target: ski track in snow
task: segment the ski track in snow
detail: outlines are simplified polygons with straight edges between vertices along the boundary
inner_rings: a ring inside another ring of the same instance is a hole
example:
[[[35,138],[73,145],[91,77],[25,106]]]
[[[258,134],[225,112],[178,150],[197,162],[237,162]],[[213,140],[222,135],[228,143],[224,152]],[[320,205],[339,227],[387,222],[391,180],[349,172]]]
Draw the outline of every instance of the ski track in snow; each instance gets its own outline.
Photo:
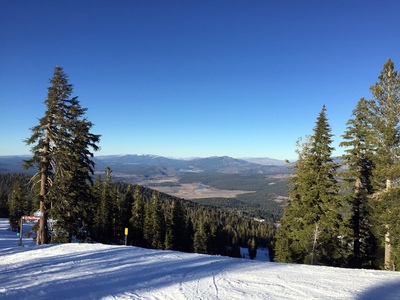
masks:
[[[356,270],[313,266],[273,263],[216,256],[152,250],[134,247],[116,246],[97,244],[65,244],[37,246],[29,239],[23,238],[24,247],[18,247],[18,239],[15,232],[9,230],[7,219],[0,219],[0,299],[140,299],[145,300],[166,299],[177,300],[196,299],[200,300],[209,299],[221,300],[246,299],[357,299],[361,300],[368,299],[400,300],[400,273],[374,270]]]

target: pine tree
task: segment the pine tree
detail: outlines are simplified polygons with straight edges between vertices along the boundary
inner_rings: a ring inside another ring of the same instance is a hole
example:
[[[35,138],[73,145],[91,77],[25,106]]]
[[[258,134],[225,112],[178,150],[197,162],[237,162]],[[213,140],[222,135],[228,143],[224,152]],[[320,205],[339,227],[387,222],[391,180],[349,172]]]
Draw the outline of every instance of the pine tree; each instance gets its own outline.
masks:
[[[39,125],[31,128],[32,136],[24,141],[29,145],[33,145],[31,149],[33,156],[30,160],[26,160],[24,166],[26,168],[33,167],[36,163],[39,167],[39,172],[34,176],[39,178],[33,180],[40,182],[40,210],[42,217],[39,223],[39,229],[37,239],[38,244],[48,244],[48,231],[47,222],[50,203],[48,199],[48,191],[53,182],[53,175],[55,171],[54,151],[57,140],[62,138],[58,136],[58,129],[61,125],[64,115],[64,105],[70,96],[73,87],[68,82],[66,77],[61,68],[55,67],[53,78],[49,82],[53,85],[48,88],[48,96],[45,102],[47,109],[44,116],[39,121]]]
[[[170,227],[171,229],[169,237],[172,243],[171,249],[180,251],[184,251],[185,247],[185,243],[187,238],[187,227],[185,213],[182,207],[180,200],[178,199],[172,202],[172,215]]]
[[[249,258],[253,260],[255,257],[256,259],[257,249],[257,245],[254,237],[248,240],[248,250]]]
[[[207,244],[206,225],[202,218],[198,220],[194,235],[194,245],[193,245],[195,254],[196,253],[206,254],[208,253]]]
[[[284,213],[279,230],[276,252],[279,260],[292,262],[338,266],[343,264],[343,260],[340,237],[340,232],[342,220],[340,213],[340,204],[338,200],[338,186],[335,176],[338,166],[331,157],[333,151],[331,130],[326,117],[326,107],[324,106],[318,116],[313,136],[311,136],[309,142],[303,145],[303,149],[299,151],[299,158],[294,169],[295,173],[291,181],[292,187],[289,194],[290,199]]]
[[[31,128],[32,136],[26,140],[27,145],[33,145],[31,149],[33,157],[25,162],[26,169],[37,164],[39,168],[35,181],[40,183],[40,211],[42,215],[37,240],[38,244],[48,244],[48,233],[47,222],[50,206],[53,206],[52,213],[59,219],[58,224],[64,226],[63,231],[68,237],[77,232],[77,225],[70,224],[76,224],[84,218],[86,202],[90,200],[90,194],[86,182],[91,180],[94,164],[91,159],[93,155],[89,149],[98,150],[97,144],[100,136],[89,133],[92,124],[83,117],[86,109],[81,108],[77,97],[71,98],[72,90],[72,85],[68,83],[68,78],[61,67],[55,67],[53,77],[50,81],[51,85],[48,89],[48,95],[45,101],[47,110],[44,117],[39,120],[39,125]],[[63,211],[68,211],[65,215]]]
[[[376,223],[377,227],[375,229],[378,235],[383,238],[389,231],[390,235],[390,239],[386,240],[386,241],[390,242],[390,260],[387,256],[383,268],[391,270],[400,270],[400,221],[399,217],[400,213],[400,206],[399,202],[400,196],[400,186],[395,186],[383,192],[379,195],[379,199],[375,209],[376,209]]]
[[[190,215],[187,219],[186,235],[185,236],[183,243],[183,251],[188,252],[193,252],[193,246],[194,232],[195,232],[193,223],[191,218]]]
[[[143,236],[144,244],[143,246],[147,248],[151,248],[152,246],[153,237],[154,233],[153,226],[153,211],[151,203],[147,201],[147,202],[144,203],[144,210],[143,231]]]
[[[164,212],[162,211],[162,207],[158,191],[153,191],[152,200],[152,212],[151,216],[152,220],[152,225],[153,232],[151,244],[152,248],[157,249],[162,249],[164,248],[165,238],[165,225]]]
[[[57,220],[55,223],[55,229],[58,233],[58,241],[63,242],[70,242],[72,237],[75,236],[81,241],[85,240],[87,229],[92,221],[93,215],[89,213],[94,199],[91,186],[94,169],[93,155],[88,148],[98,149],[96,144],[99,140],[99,136],[90,133],[90,128],[94,125],[83,117],[86,109],[81,108],[76,96],[68,102],[65,124],[59,130],[63,137],[58,143],[54,156],[56,165],[53,186],[50,190],[49,195],[52,205],[51,213],[53,218]]]
[[[130,220],[132,216],[132,206],[134,201],[133,190],[132,184],[128,184],[127,188],[124,194],[118,191],[117,192],[118,208],[116,213],[117,231],[118,236],[121,238],[124,233],[126,227],[130,233],[132,234],[132,230],[129,230],[130,226]]]
[[[308,170],[308,163],[312,140],[312,136],[307,136],[304,142],[300,139],[296,142],[298,158],[293,168],[293,174],[290,179],[289,184],[291,188],[289,191],[289,199],[287,200],[283,215],[281,219],[278,227],[275,246],[276,260],[282,262],[301,263],[305,263],[305,258],[309,250],[308,236],[311,229],[305,228],[306,224],[304,218],[308,212],[303,199],[311,185],[307,182]]]
[[[165,239],[164,244],[164,249],[167,250],[175,250],[173,249],[174,247],[173,238],[171,222],[171,218],[169,218],[167,217],[165,221],[166,227]]]
[[[343,136],[344,141],[339,145],[346,148],[343,157],[343,165],[347,167],[345,172],[341,172],[341,176],[344,180],[343,188],[344,194],[344,200],[349,204],[349,223],[348,221],[350,231],[348,235],[352,239],[348,242],[352,245],[352,257],[350,261],[349,266],[357,268],[366,267],[371,267],[376,251],[376,241],[372,232],[371,211],[369,200],[373,192],[372,182],[373,178],[372,173],[374,169],[373,156],[374,152],[373,137],[373,116],[371,111],[372,103],[362,97],[353,111],[353,117],[347,123],[347,129]]]
[[[143,234],[144,234],[145,207],[142,194],[139,185],[136,185],[134,191],[134,201],[132,207],[130,222],[132,229],[132,237],[134,245],[143,247],[145,246]]]
[[[29,213],[30,209],[30,203],[27,199],[23,186],[21,182],[18,181],[14,183],[8,202],[9,206],[9,217],[8,217],[11,227],[15,229],[19,227],[20,223],[21,217]]]
[[[113,218],[114,210],[115,210],[113,190],[111,184],[111,175],[112,171],[108,166],[105,171],[105,177],[103,182],[101,186],[101,192],[97,210],[95,220],[95,227],[94,234],[97,241],[106,242],[110,242],[113,238],[114,229]]]
[[[400,107],[400,77],[398,73],[394,68],[394,63],[389,59],[384,65],[379,77],[379,81],[374,85],[370,87],[373,97],[373,104],[372,108],[375,118],[373,122],[374,134],[374,139],[376,151],[374,158],[375,167],[374,172],[374,189],[379,193],[375,196],[380,200],[375,202],[376,209],[380,214],[376,216],[377,222],[377,232],[381,232],[385,231],[385,260],[384,264],[386,269],[393,269],[393,261],[391,245],[391,231],[396,231],[398,226],[395,221],[387,217],[392,213],[388,210],[383,208],[388,206],[381,200],[386,197],[383,189],[389,190],[394,182],[400,178],[400,165],[399,161],[400,153],[400,133],[399,129]]]

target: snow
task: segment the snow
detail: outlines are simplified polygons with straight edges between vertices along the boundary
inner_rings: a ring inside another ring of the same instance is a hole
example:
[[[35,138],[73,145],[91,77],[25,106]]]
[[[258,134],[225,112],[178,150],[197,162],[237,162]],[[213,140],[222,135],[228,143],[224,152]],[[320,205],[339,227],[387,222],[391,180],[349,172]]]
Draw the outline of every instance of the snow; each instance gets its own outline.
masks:
[[[99,244],[64,244],[37,246],[28,238],[23,238],[23,247],[19,247],[17,234],[10,230],[6,219],[0,219],[0,299],[181,299],[350,299],[400,299],[400,272],[344,269],[327,267],[286,264],[230,258],[226,257],[153,250],[127,246],[115,246]]]

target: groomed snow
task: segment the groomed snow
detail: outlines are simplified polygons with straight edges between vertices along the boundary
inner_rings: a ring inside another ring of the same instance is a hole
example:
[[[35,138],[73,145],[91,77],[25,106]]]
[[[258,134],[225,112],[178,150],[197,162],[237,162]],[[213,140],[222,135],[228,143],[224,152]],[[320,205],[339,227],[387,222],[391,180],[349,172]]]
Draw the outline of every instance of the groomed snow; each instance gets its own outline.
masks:
[[[17,233],[10,231],[7,219],[0,219],[0,299],[180,299],[336,299],[400,299],[400,272],[342,269],[338,268],[285,264],[215,256],[181,253],[173,251],[160,251],[131,247],[96,244],[66,244],[37,246],[29,239],[23,239],[24,247],[19,247]]]

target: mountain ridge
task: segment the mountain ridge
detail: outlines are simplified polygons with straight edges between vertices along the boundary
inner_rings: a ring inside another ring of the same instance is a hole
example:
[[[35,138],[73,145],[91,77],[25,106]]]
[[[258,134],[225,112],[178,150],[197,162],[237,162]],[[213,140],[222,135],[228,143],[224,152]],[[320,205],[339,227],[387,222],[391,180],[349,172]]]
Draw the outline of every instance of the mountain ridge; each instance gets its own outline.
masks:
[[[283,174],[290,174],[290,168],[282,161],[269,158],[246,158],[248,159],[233,158],[229,156],[213,156],[201,158],[182,159],[166,157],[152,154],[125,154],[121,155],[102,155],[92,157],[95,164],[95,174],[103,174],[108,166],[113,172],[114,177],[126,181],[138,182],[143,180],[147,180],[169,178],[187,173],[218,174],[262,174],[266,175]],[[34,168],[27,170],[22,169],[23,161],[31,156],[15,155],[8,156],[0,156],[0,173],[34,173],[38,170]]]

